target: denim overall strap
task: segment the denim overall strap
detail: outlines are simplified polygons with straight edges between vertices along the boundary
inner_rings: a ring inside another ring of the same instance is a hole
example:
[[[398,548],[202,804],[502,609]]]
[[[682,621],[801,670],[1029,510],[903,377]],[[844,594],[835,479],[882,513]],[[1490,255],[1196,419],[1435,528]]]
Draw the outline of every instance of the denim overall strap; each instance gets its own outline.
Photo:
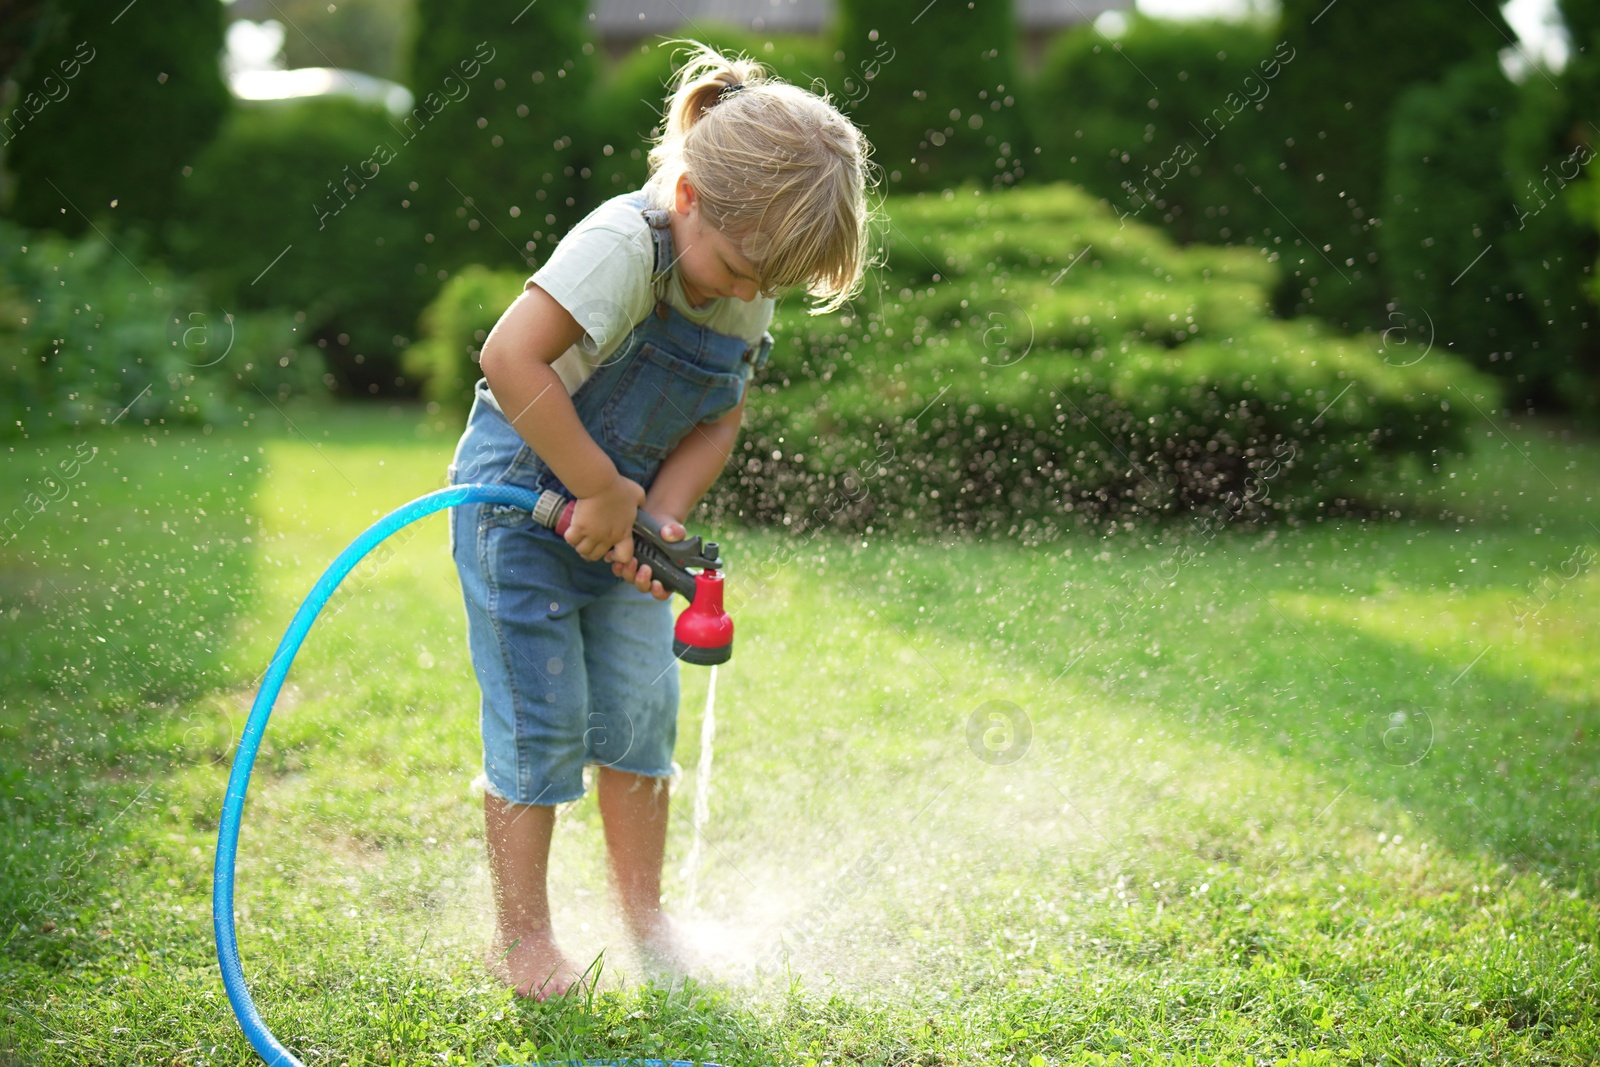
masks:
[[[645,207],[641,212],[651,228],[655,246],[655,258],[652,283],[656,299],[654,313],[659,319],[667,320],[670,307],[666,295],[670,272],[675,260],[669,221],[669,209]],[[768,360],[774,339],[769,332],[765,332],[757,345],[747,345],[741,358],[755,369],[763,367]]]
[[[654,247],[654,264],[652,272],[652,285],[657,301],[657,309],[666,302],[667,285],[674,259],[674,251],[670,228],[670,217],[667,209],[646,207],[641,212],[651,228]]]
[[[641,209],[650,226],[655,252],[652,282],[657,298],[654,310],[636,325],[606,362],[593,370],[571,398],[584,428],[612,459],[620,473],[649,489],[663,459],[696,427],[722,418],[738,406],[754,368],[765,362],[771,346],[770,333],[758,345],[692,322],[664,298],[675,256],[666,209]],[[548,467],[534,457],[535,487],[574,496]]]
[[[773,342],[768,332],[757,345],[692,322],[664,298],[675,258],[667,211],[646,207],[641,193],[636,201],[650,226],[654,251],[652,283],[658,301],[600,366],[594,369],[570,398],[584,428],[612,459],[620,473],[649,488],[664,457],[698,426],[722,418],[738,405],[753,371],[767,361]],[[494,481],[540,490],[553,489],[570,498],[574,496],[521,437],[496,406],[486,400],[486,381],[478,382],[477,397],[451,467],[451,482]]]

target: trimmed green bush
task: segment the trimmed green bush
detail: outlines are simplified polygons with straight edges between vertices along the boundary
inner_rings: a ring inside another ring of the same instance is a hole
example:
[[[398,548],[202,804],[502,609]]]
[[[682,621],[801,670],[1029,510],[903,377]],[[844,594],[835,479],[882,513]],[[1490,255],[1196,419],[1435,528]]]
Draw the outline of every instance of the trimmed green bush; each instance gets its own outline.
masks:
[[[443,408],[463,415],[471,404],[473,388],[481,374],[479,367],[482,345],[499,318],[523,291],[527,275],[517,271],[495,271],[479,265],[470,265],[453,276],[423,312],[420,322],[420,339],[405,353],[405,372],[424,382],[424,394]]]
[[[1163,225],[1181,242],[1203,241],[1226,244],[1283,231],[1282,220],[1267,201],[1282,201],[1282,99],[1274,94],[1278,77],[1298,56],[1293,46],[1274,37],[1268,23],[1210,21],[1177,23],[1136,15],[1113,43],[1090,24],[1076,27],[1057,38],[1032,80],[1028,96],[1042,152],[1031,170],[1035,176],[1076,181],[1106,199],[1118,216]]]
[[[1073,185],[1057,184],[983,195],[972,184],[946,196],[891,197],[889,266],[850,311],[814,318],[792,299],[780,307],[773,358],[752,393],[738,450],[706,501],[713,517],[804,527],[818,522],[856,530],[922,526],[1044,535],[1053,527],[1080,519],[1199,510],[1256,520],[1278,512],[1300,515],[1359,500],[1362,477],[1406,466],[1429,468],[1465,448],[1472,403],[1488,411],[1500,403],[1494,382],[1399,325],[1384,333],[1342,338],[1315,320],[1279,321],[1268,316],[1268,294],[1278,270],[1266,252],[1198,246],[1180,251],[1154,227],[1127,223]],[[408,373],[428,376],[428,396],[457,411],[465,410],[482,341],[524,284],[522,273],[462,270],[424,314],[424,336],[408,356]]]
[[[54,13],[45,0],[25,0],[8,6],[6,19],[0,21],[0,83],[7,80],[28,81],[29,63],[34,51],[48,35]]]
[[[330,12],[328,0],[273,0],[260,17],[271,17],[291,28],[284,38],[283,57],[286,68],[331,67],[361,72],[403,83],[407,47],[412,37],[411,22],[415,5],[395,3],[391,0],[339,0]]]
[[[1505,165],[1516,220],[1505,235],[1504,247],[1534,329],[1522,342],[1518,360],[1493,364],[1489,369],[1507,378],[1507,391],[1542,408],[1567,408],[1592,420],[1600,415],[1600,313],[1593,292],[1595,260],[1600,256],[1600,214],[1588,208],[1596,187],[1594,160],[1600,153],[1600,134],[1571,119],[1567,94],[1535,76],[1519,87],[1516,115],[1506,125]]]
[[[1542,407],[1571,408],[1592,420],[1600,415],[1600,287],[1594,270],[1600,254],[1600,200],[1594,160],[1600,153],[1600,131],[1593,122],[1600,111],[1600,5],[1590,0],[1563,0],[1559,5],[1574,47],[1562,72],[1529,75],[1519,88],[1519,111],[1507,129],[1507,168],[1517,208],[1517,227],[1507,235],[1507,248],[1531,312],[1540,326],[1529,347],[1543,350],[1536,367],[1515,367],[1508,388]]]
[[[1559,80],[1569,110],[1566,117],[1578,121],[1600,114],[1600,4],[1592,0],[1557,0],[1557,5],[1572,41],[1572,52]],[[1585,126],[1581,135],[1588,139],[1596,136],[1593,129]]]
[[[175,278],[149,261],[136,268],[121,252],[138,255],[138,247],[119,241],[120,252],[96,234],[74,241],[47,231],[28,231],[0,220],[0,403],[0,435],[31,436],[100,424],[247,423],[268,397],[277,404],[294,394],[326,394],[318,350],[306,347],[288,312],[231,313],[214,304],[186,279]]]
[[[198,162],[173,232],[182,267],[200,274],[216,303],[231,309],[287,308],[305,314],[304,335],[325,348],[331,369],[346,392],[359,395],[402,388],[399,354],[409,342],[419,310],[440,284],[409,191],[405,173],[419,149],[405,147],[384,111],[338,97],[239,109]]]
[[[1017,101],[1023,89],[1016,59],[1017,35],[1011,3],[931,4],[921,0],[841,0],[836,31],[842,70],[840,85],[843,109],[861,126],[874,148],[873,158],[894,190],[940,189],[972,178],[988,185],[1011,185],[1030,168],[1035,154]]]
[[[1436,348],[1422,356],[1402,333],[1339,338],[1317,322],[1269,319],[1267,298],[1277,270],[1262,252],[1205,247],[1181,251],[1151,226],[1119,224],[1115,215],[1079,189],[1059,183],[986,195],[970,185],[948,194],[893,198],[889,267],[850,312],[814,317],[786,301],[774,331],[779,340],[758,393],[751,398],[739,449],[708,501],[713,513],[764,523],[831,523],[847,529],[924,526],[1042,536],[1050,528],[1080,517],[1219,509],[1257,519],[1279,510],[1299,514],[1356,497],[1363,474],[1407,463],[1429,467],[1468,444],[1467,397],[1487,411],[1498,402],[1494,383]]]

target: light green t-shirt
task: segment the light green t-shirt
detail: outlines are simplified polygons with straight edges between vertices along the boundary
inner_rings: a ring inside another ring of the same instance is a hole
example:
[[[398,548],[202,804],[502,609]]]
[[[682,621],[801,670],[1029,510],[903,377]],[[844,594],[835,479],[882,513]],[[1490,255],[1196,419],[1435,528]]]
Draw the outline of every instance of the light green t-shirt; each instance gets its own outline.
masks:
[[[537,284],[567,310],[585,331],[580,340],[551,364],[571,394],[617,351],[632,329],[654,310],[656,298],[652,285],[655,254],[649,224],[640,212],[647,203],[645,189],[611,198],[578,223],[559,242],[547,261],[526,281],[525,287]],[[758,345],[772,320],[775,300],[763,297],[747,302],[732,297],[712,299],[700,308],[692,307],[684,293],[678,267],[674,266],[667,278],[665,294],[672,307],[696,324]]]

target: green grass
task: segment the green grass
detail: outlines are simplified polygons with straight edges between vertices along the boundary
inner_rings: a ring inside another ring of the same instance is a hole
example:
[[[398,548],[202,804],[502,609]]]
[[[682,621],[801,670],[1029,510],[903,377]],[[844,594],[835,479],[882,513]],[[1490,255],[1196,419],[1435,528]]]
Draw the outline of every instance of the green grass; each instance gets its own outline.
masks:
[[[499,1064],[575,1056],[670,1055],[746,1064],[1590,1063],[1600,1056],[1600,861],[1600,584],[1581,550],[1600,551],[1594,500],[1600,445],[1550,424],[1480,425],[1477,457],[1419,497],[1402,481],[1385,491],[1397,518],[1223,531],[1206,544],[1187,526],[1117,528],[1030,548],[999,541],[704,530],[724,544],[739,641],[717,684],[718,751],[698,920],[729,969],[668,989],[640,983],[607,908],[599,820],[591,799],[572,805],[558,822],[553,899],[567,950],[588,962],[604,951],[604,990],[572,1004],[515,1002],[477,963],[489,920],[477,774],[476,694],[442,516],[423,521],[315,627],[267,732],[246,811],[237,885],[242,958],[260,1008],[277,1034],[311,1064]],[[73,485],[0,546],[0,1063],[194,1065],[254,1062],[222,995],[209,919],[210,868],[227,766],[258,677],[298,601],[330,558],[376,515],[441,484],[455,431],[410,410],[303,411],[248,432],[102,431]],[[707,672],[685,667],[678,756],[686,771],[668,850],[668,903],[682,909],[689,806]],[[73,441],[43,439],[3,454],[1,516],[72,452]],[[1013,763],[1002,726],[972,716],[1014,704],[1032,740]],[[1527,584],[1567,564],[1530,613]],[[785,960],[788,968],[741,978],[741,964]]]

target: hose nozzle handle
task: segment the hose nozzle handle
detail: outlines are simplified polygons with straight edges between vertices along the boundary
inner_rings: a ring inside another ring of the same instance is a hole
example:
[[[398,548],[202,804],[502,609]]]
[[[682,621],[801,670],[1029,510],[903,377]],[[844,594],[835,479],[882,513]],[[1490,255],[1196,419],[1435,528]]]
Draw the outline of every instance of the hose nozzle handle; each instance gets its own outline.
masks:
[[[638,509],[633,527],[634,555],[639,563],[649,565],[654,578],[660,580],[664,588],[694,602],[697,586],[696,579],[689,567],[719,570],[722,564],[716,542],[703,544],[699,535],[675,542],[666,541],[656,520],[642,509]],[[532,513],[534,520],[563,536],[570,524],[577,502],[555,490],[546,490],[540,496]]]

